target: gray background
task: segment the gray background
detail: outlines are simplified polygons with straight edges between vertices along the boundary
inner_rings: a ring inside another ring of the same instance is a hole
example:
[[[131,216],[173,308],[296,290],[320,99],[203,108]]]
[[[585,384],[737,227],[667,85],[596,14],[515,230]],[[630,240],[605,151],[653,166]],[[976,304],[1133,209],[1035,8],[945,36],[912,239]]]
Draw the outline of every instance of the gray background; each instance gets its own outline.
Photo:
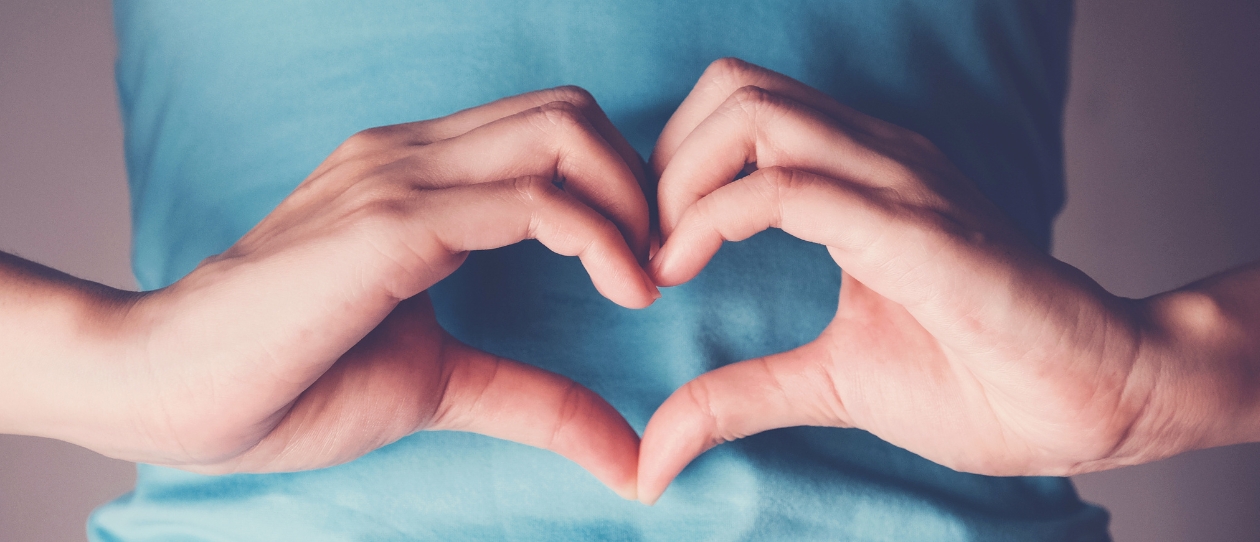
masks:
[[[1227,267],[1260,258],[1260,35],[1260,3],[1253,0],[1080,0],[1074,45],[1073,78],[1066,127],[1069,202],[1057,225],[1056,255],[1091,274],[1114,292],[1132,297],[1149,295]],[[113,45],[108,4],[103,0],[0,0],[0,248],[117,287],[133,287],[128,265],[128,206],[112,69]],[[1081,494],[1112,509],[1115,538],[1121,542],[1260,540],[1260,444],[1194,452],[1154,464],[1077,477]],[[134,481],[133,467],[66,444],[35,438],[0,436],[0,541],[83,541],[83,521],[91,508],[127,490]]]

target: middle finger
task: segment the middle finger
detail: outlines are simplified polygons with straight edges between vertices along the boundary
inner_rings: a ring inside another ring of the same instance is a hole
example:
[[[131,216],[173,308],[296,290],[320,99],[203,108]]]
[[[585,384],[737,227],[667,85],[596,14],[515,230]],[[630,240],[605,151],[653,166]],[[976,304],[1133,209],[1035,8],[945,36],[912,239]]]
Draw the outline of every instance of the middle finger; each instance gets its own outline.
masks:
[[[628,165],[610,144],[596,130],[582,111],[568,102],[554,102],[486,124],[457,137],[443,140],[418,148],[416,159],[422,162],[426,185],[435,188],[488,182],[525,177],[553,178],[563,183],[563,189],[613,221],[641,262],[646,260],[648,245],[648,206],[641,186]]]
[[[687,135],[662,173],[658,187],[660,218],[662,236],[667,238],[687,209],[704,196],[735,179],[746,166],[792,168],[831,178],[842,179],[867,185],[886,186],[907,175],[906,166],[868,147],[863,134],[808,106],[761,88],[749,86],[738,90]]]

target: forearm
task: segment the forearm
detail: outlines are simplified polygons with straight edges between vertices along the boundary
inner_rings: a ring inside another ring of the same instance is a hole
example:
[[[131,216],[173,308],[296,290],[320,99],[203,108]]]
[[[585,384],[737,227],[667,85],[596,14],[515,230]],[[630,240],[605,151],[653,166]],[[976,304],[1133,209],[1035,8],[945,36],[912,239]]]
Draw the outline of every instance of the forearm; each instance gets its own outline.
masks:
[[[1142,301],[1143,341],[1136,369],[1152,380],[1153,386],[1146,407],[1134,425],[1120,455],[1130,455],[1133,463],[1154,460],[1191,450],[1260,440],[1260,266],[1260,262],[1239,269],[1219,274],[1174,291],[1148,298]]]
[[[103,427],[103,421],[114,418],[124,406],[101,399],[122,386],[118,365],[123,358],[120,328],[121,316],[137,294],[113,289],[77,278],[0,252],[0,356],[0,433],[44,436],[89,445],[101,440],[100,435],[117,428]]]

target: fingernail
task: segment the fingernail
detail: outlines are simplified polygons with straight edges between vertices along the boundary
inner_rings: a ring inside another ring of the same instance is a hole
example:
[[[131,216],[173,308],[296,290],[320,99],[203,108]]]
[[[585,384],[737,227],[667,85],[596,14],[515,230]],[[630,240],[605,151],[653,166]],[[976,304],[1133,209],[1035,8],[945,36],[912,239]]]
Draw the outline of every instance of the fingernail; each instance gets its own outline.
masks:
[[[662,296],[661,292],[649,273],[645,272],[643,275],[644,285],[652,296],[652,300],[653,302],[661,298]]]
[[[661,276],[661,259],[658,252],[658,256],[649,261],[646,270],[647,273],[654,281]]]

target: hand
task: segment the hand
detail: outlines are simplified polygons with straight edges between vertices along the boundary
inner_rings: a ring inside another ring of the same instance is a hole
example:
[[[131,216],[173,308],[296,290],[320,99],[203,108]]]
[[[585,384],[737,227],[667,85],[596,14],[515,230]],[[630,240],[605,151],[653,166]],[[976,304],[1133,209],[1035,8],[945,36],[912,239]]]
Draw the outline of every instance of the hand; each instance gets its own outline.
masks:
[[[134,339],[112,381],[122,391],[96,402],[106,406],[93,418],[99,433],[75,440],[112,456],[209,473],[304,470],[345,462],[421,429],[471,431],[549,449],[573,460],[624,495],[633,497],[638,436],[609,404],[588,389],[564,377],[481,352],[459,343],[439,327],[425,290],[454,271],[472,250],[492,249],[533,237],[560,255],[579,256],[600,293],[626,307],[644,307],[660,295],[640,265],[647,259],[648,208],[642,192],[642,162],[586,92],[562,88],[509,98],[440,119],[368,130],[348,139],[272,213],[228,251],[209,259],[175,285],[140,297],[126,308],[123,334]],[[109,420],[135,420],[122,430]]]
[[[926,138],[859,113],[792,79],[728,58],[712,64],[665,127],[649,164],[657,172],[661,229],[665,242],[648,267],[660,286],[676,285],[695,277],[724,241],[739,241],[771,226],[826,247],[843,272],[838,311],[833,321],[815,341],[792,351],[728,365],[700,376],[673,393],[650,420],[640,448],[639,497],[652,503],[690,460],[715,445],[774,428],[804,425],[863,428],[894,444],[958,470],[995,475],[1067,475],[1133,460],[1127,439],[1154,387],[1157,369],[1137,363],[1140,338],[1133,305],[1106,292],[1086,276],[1033,247]]]

